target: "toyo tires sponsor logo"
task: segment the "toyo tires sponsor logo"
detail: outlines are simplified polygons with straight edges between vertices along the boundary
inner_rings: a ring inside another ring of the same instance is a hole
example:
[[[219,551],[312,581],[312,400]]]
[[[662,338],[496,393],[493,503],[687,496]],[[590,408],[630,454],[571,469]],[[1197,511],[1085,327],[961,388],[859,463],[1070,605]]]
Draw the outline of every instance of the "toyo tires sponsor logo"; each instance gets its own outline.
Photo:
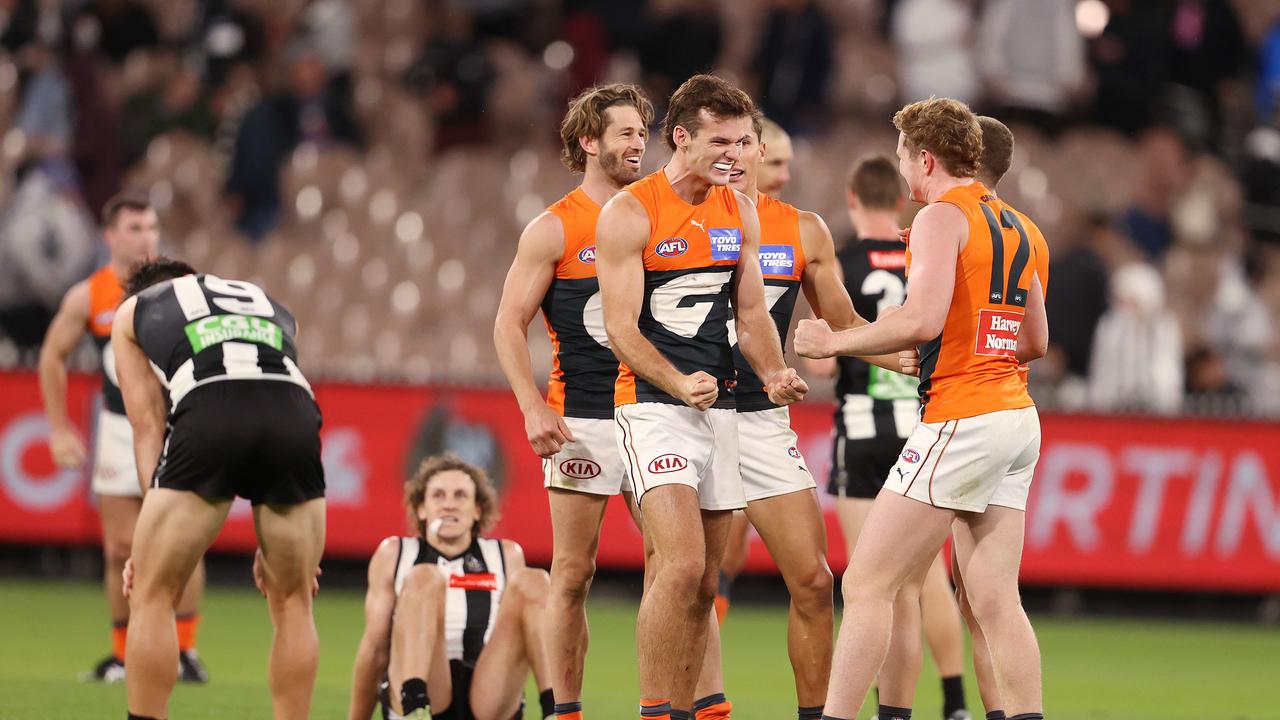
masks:
[[[656,252],[659,256],[666,258],[674,258],[684,255],[688,249],[688,243],[684,238],[674,237],[662,241],[657,245]]]
[[[579,261],[585,264],[594,264],[596,261],[596,246],[592,245],[581,250],[577,256]]]
[[[657,474],[673,472],[683,470],[688,467],[688,460],[679,454],[668,453],[654,458],[648,465],[649,472]]]
[[[562,461],[559,466],[560,471],[564,476],[576,479],[590,479],[599,476],[601,472],[600,466],[593,460],[582,458],[574,458]]]

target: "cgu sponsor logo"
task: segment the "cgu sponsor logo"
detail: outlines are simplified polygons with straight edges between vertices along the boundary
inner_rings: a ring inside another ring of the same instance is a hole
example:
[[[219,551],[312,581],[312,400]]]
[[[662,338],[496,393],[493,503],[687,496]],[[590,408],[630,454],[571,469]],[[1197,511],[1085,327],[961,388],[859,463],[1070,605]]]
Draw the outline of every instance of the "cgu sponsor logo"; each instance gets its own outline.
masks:
[[[677,454],[669,453],[654,458],[649,464],[647,469],[652,473],[659,474],[673,472],[686,469],[688,465],[687,459]]]
[[[901,456],[902,460],[908,463],[913,464],[920,461],[920,454],[914,449],[908,449],[904,450]]]
[[[674,237],[661,241],[656,248],[656,253],[660,256],[666,258],[674,258],[683,255],[688,249],[688,244],[686,240],[678,237]]]
[[[594,264],[596,261],[596,246],[592,245],[581,250],[578,254],[579,261],[585,264]]]
[[[982,309],[979,313],[977,332],[974,351],[975,355],[999,357],[1011,357],[1016,354],[1018,337],[1023,319],[1023,313],[1010,311]]]
[[[449,587],[470,591],[498,591],[497,577],[491,573],[468,573],[451,575],[449,579]]]
[[[600,466],[592,460],[583,458],[574,458],[563,461],[559,467],[562,474],[568,477],[578,479],[589,479],[599,476],[601,472]]]

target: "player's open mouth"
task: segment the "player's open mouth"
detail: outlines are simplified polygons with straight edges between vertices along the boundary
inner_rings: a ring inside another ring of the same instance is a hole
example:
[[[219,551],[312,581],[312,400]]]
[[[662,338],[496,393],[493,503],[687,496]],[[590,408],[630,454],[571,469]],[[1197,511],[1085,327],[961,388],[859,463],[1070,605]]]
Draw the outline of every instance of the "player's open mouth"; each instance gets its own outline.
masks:
[[[730,174],[731,181],[735,181],[741,178],[746,172],[741,168],[735,168]]]
[[[624,157],[624,162],[634,167],[639,168],[641,164],[641,155],[633,155],[635,156]]]
[[[734,167],[734,163],[724,162],[716,162],[712,165],[715,170],[720,172],[727,173],[731,172]]]

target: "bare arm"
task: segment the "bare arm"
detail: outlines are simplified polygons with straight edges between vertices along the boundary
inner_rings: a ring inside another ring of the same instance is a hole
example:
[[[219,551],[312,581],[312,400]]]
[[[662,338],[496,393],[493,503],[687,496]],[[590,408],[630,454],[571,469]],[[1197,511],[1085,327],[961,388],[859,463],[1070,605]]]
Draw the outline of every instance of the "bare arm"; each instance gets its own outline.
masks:
[[[522,546],[513,540],[505,539],[500,540],[503,551],[506,565],[506,571],[508,578],[513,577],[515,573],[528,566],[526,560]]]
[[[1021,365],[1042,357],[1047,353],[1049,335],[1047,317],[1044,304],[1044,295],[1038,275],[1033,273],[1031,286],[1026,307],[1026,312],[1019,333],[1015,358]]]
[[[137,297],[132,297],[124,301],[116,313],[112,328],[112,349],[114,353],[118,380],[133,433],[135,457],[140,484],[145,492],[157,466],[162,450],[167,411],[163,387],[153,371],[149,361],[137,341],[133,326]]]
[[[649,229],[648,217],[640,203],[629,192],[621,192],[609,201],[602,210],[597,226],[597,268],[602,294],[605,328],[615,355],[634,372],[672,396],[697,409],[705,410],[714,403],[718,393],[716,381],[710,374],[700,371],[687,375],[680,372],[638,329],[638,319],[643,302],[644,282],[643,250],[648,241]]]
[[[825,357],[835,355],[869,356],[897,352],[937,337],[942,332],[954,290],[956,262],[967,225],[959,209],[950,204],[940,203],[928,206],[918,214],[912,230],[913,263],[907,300],[900,310],[884,315],[871,324],[839,332],[831,332],[822,321],[801,321],[796,333],[796,351],[807,357]]]
[[[743,231],[742,247],[733,280],[733,306],[738,345],[751,367],[763,381],[770,400],[775,403],[785,405],[802,399],[808,387],[794,371],[786,366],[781,341],[767,307],[764,293],[762,272],[759,263],[759,247],[760,229],[758,215],[753,203],[741,193],[735,192],[738,202]]]
[[[802,279],[802,287],[809,303],[818,318],[825,320],[835,330],[844,330],[869,324],[855,310],[846,287],[836,258],[833,239],[824,221],[816,214],[803,211],[800,215],[800,234],[806,258],[806,264]],[[868,362],[895,372],[903,372],[897,353],[891,353],[861,358]],[[823,364],[818,360],[812,361],[825,376],[834,376],[836,369],[834,362]]]
[[[84,463],[86,452],[84,444],[68,415],[66,400],[67,376],[67,359],[85,334],[90,311],[90,295],[87,281],[81,281],[68,290],[48,329],[40,350],[38,369],[40,386],[45,410],[51,429],[50,448],[55,463],[62,467],[78,468]]]
[[[368,573],[368,588],[365,600],[365,626],[358,648],[352,673],[352,692],[348,716],[349,720],[369,720],[376,706],[378,682],[387,672],[390,653],[391,625],[396,599],[394,587],[394,572],[400,549],[400,540],[396,537],[387,537],[379,546],[370,562]]]
[[[572,441],[573,437],[563,419],[547,406],[534,380],[528,347],[528,330],[554,278],[556,264],[564,250],[563,228],[559,218],[549,212],[545,212],[527,226],[519,241],[516,256],[506,277],[494,327],[494,344],[500,364],[524,415],[526,433],[533,450],[542,457],[552,457],[566,441]]]

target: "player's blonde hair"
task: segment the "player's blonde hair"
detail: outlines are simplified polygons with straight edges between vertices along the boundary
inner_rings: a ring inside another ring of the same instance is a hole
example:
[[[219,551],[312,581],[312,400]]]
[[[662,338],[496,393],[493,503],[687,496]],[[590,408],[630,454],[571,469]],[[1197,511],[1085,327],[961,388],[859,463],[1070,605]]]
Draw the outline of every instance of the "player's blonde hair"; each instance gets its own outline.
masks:
[[[585,170],[588,157],[580,142],[581,138],[598,139],[603,137],[607,125],[605,111],[611,107],[630,106],[637,110],[646,129],[652,121],[654,108],[635,84],[614,83],[588,88],[571,100],[560,126],[560,134],[563,146],[561,156],[563,164],[572,172],[581,172]]]
[[[423,459],[414,475],[405,484],[405,506],[412,520],[424,537],[426,533],[425,524],[417,517],[417,512],[424,500],[431,480],[441,473],[452,470],[461,471],[472,480],[475,490],[475,500],[479,513],[479,518],[472,529],[472,537],[477,537],[488,531],[497,520],[499,515],[497,494],[485,471],[477,466],[466,462],[450,451]]]
[[[949,174],[958,178],[974,177],[977,173],[983,150],[982,131],[977,118],[965,103],[949,98],[931,98],[907,105],[894,115],[893,124],[904,136],[907,149],[914,154],[925,149],[936,157]]]

